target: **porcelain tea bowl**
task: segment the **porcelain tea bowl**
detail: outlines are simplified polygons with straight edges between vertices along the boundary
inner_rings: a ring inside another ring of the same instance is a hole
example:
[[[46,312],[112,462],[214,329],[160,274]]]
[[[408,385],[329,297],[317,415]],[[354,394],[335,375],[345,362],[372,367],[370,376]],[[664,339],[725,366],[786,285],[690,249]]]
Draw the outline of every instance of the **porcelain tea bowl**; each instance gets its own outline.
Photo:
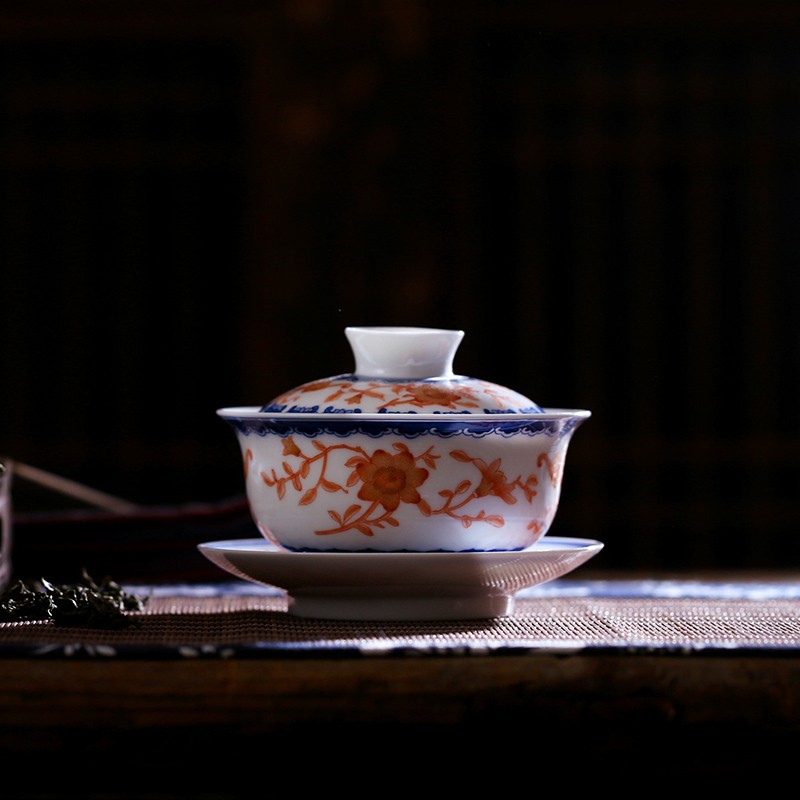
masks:
[[[355,356],[355,371],[302,384],[262,406],[217,409],[217,414],[234,428],[242,454],[246,493],[254,521],[262,535],[283,550],[295,552],[473,552],[518,551],[531,547],[550,530],[559,503],[566,455],[574,431],[591,415],[588,410],[543,408],[521,394],[494,383],[455,374],[451,364],[464,332],[429,328],[351,327],[344,329]]]

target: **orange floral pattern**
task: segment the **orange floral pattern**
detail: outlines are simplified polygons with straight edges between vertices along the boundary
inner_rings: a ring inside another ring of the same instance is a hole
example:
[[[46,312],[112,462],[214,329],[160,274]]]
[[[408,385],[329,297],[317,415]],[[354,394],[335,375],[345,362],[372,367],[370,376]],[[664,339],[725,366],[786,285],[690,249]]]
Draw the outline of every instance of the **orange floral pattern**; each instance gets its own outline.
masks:
[[[356,470],[363,484],[357,495],[360,499],[380,504],[386,511],[395,511],[401,502],[419,503],[421,498],[417,489],[429,475],[427,470],[416,466],[413,456],[406,450],[393,455],[378,449],[368,461],[357,463]]]
[[[281,473],[275,468],[258,473],[264,484],[274,489],[282,501],[290,490],[299,494],[298,505],[309,505],[317,501],[321,493],[355,493],[355,500],[342,511],[331,508],[326,510],[333,523],[331,527],[314,531],[318,535],[330,535],[355,529],[367,537],[387,526],[399,526],[395,513],[402,504],[415,507],[426,517],[442,515],[458,520],[465,529],[478,522],[499,528],[506,524],[503,515],[480,510],[470,514],[466,507],[476,499],[495,497],[509,505],[516,504],[521,497],[530,504],[539,491],[539,477],[536,473],[511,478],[504,472],[501,458],[489,463],[460,449],[451,449],[447,455],[453,460],[474,467],[474,478],[462,478],[455,487],[440,489],[436,494],[442,500],[435,508],[420,492],[442,457],[432,445],[415,455],[405,443],[393,442],[394,453],[380,448],[371,453],[359,446],[342,443],[326,445],[313,439],[305,452],[292,435],[283,439]],[[344,466],[349,470],[343,483],[328,477],[336,454],[345,458]],[[551,481],[554,474],[549,458],[544,454],[538,458],[538,469],[544,464]],[[545,520],[533,519],[528,524],[528,529],[538,532],[544,528]],[[249,450],[245,458],[246,466],[253,458]]]
[[[388,383],[376,381],[352,381],[344,379],[330,378],[316,381],[302,385],[275,398],[268,407],[287,409],[310,400],[309,395],[322,394],[316,403],[312,401],[312,406],[336,403],[357,408],[369,398],[375,401],[375,411],[395,410],[401,407],[415,409],[434,409],[452,411],[466,411],[481,410],[481,399],[492,398],[499,407],[513,408],[516,400],[503,392],[501,388],[483,381],[459,382],[438,381],[405,383]]]
[[[384,410],[399,405],[409,405],[420,408],[435,406],[450,410],[473,408],[481,408],[474,399],[476,392],[467,387],[456,389],[430,384],[424,384],[397,385],[393,390],[397,396],[381,405],[379,410]]]

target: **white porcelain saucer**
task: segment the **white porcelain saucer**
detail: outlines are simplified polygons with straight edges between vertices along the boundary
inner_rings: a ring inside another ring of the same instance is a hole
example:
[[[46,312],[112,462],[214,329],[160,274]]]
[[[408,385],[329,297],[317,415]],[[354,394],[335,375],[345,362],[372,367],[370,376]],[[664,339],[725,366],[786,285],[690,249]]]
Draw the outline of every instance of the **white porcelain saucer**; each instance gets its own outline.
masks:
[[[546,537],[530,548],[516,552],[458,553],[441,552],[425,553],[398,552],[393,553],[290,552],[280,550],[265,539],[228,540],[198,544],[199,551],[217,566],[237,577],[284,590],[289,598],[288,613],[299,617],[347,620],[432,620],[490,618],[509,615],[513,610],[515,594],[521,590],[558,578],[584,563],[601,550],[604,544],[596,540]]]

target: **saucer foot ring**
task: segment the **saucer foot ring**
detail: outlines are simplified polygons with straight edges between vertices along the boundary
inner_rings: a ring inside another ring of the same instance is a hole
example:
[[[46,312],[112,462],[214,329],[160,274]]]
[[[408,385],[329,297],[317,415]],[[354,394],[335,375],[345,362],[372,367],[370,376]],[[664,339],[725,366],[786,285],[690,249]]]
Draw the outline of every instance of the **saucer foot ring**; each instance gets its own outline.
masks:
[[[297,593],[288,595],[288,614],[299,617],[335,620],[368,621],[419,621],[432,620],[489,619],[511,615],[514,607],[514,597],[509,595],[487,596],[414,596],[400,597],[344,596],[340,594],[311,594]]]

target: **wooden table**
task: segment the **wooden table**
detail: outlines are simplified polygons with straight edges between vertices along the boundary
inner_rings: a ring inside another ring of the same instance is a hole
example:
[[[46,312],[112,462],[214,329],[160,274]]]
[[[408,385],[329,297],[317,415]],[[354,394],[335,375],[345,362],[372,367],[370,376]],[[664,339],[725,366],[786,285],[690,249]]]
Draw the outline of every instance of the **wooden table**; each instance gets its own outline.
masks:
[[[0,750],[4,755],[4,770],[62,797],[90,773],[118,795],[238,797],[238,788],[288,768],[300,771],[305,789],[324,788],[344,765],[370,759],[384,766],[391,787],[410,782],[420,764],[434,765],[442,790],[473,789],[490,778],[508,780],[539,765],[576,787],[635,781],[713,780],[716,787],[757,780],[762,789],[794,772],[792,750],[800,741],[800,575],[731,576],[710,579],[599,577],[559,580],[522,593],[510,618],[436,623],[366,623],[301,619],[288,614],[283,595],[245,582],[131,588],[154,593],[132,628],[113,631],[62,628],[51,623],[0,624]]]

